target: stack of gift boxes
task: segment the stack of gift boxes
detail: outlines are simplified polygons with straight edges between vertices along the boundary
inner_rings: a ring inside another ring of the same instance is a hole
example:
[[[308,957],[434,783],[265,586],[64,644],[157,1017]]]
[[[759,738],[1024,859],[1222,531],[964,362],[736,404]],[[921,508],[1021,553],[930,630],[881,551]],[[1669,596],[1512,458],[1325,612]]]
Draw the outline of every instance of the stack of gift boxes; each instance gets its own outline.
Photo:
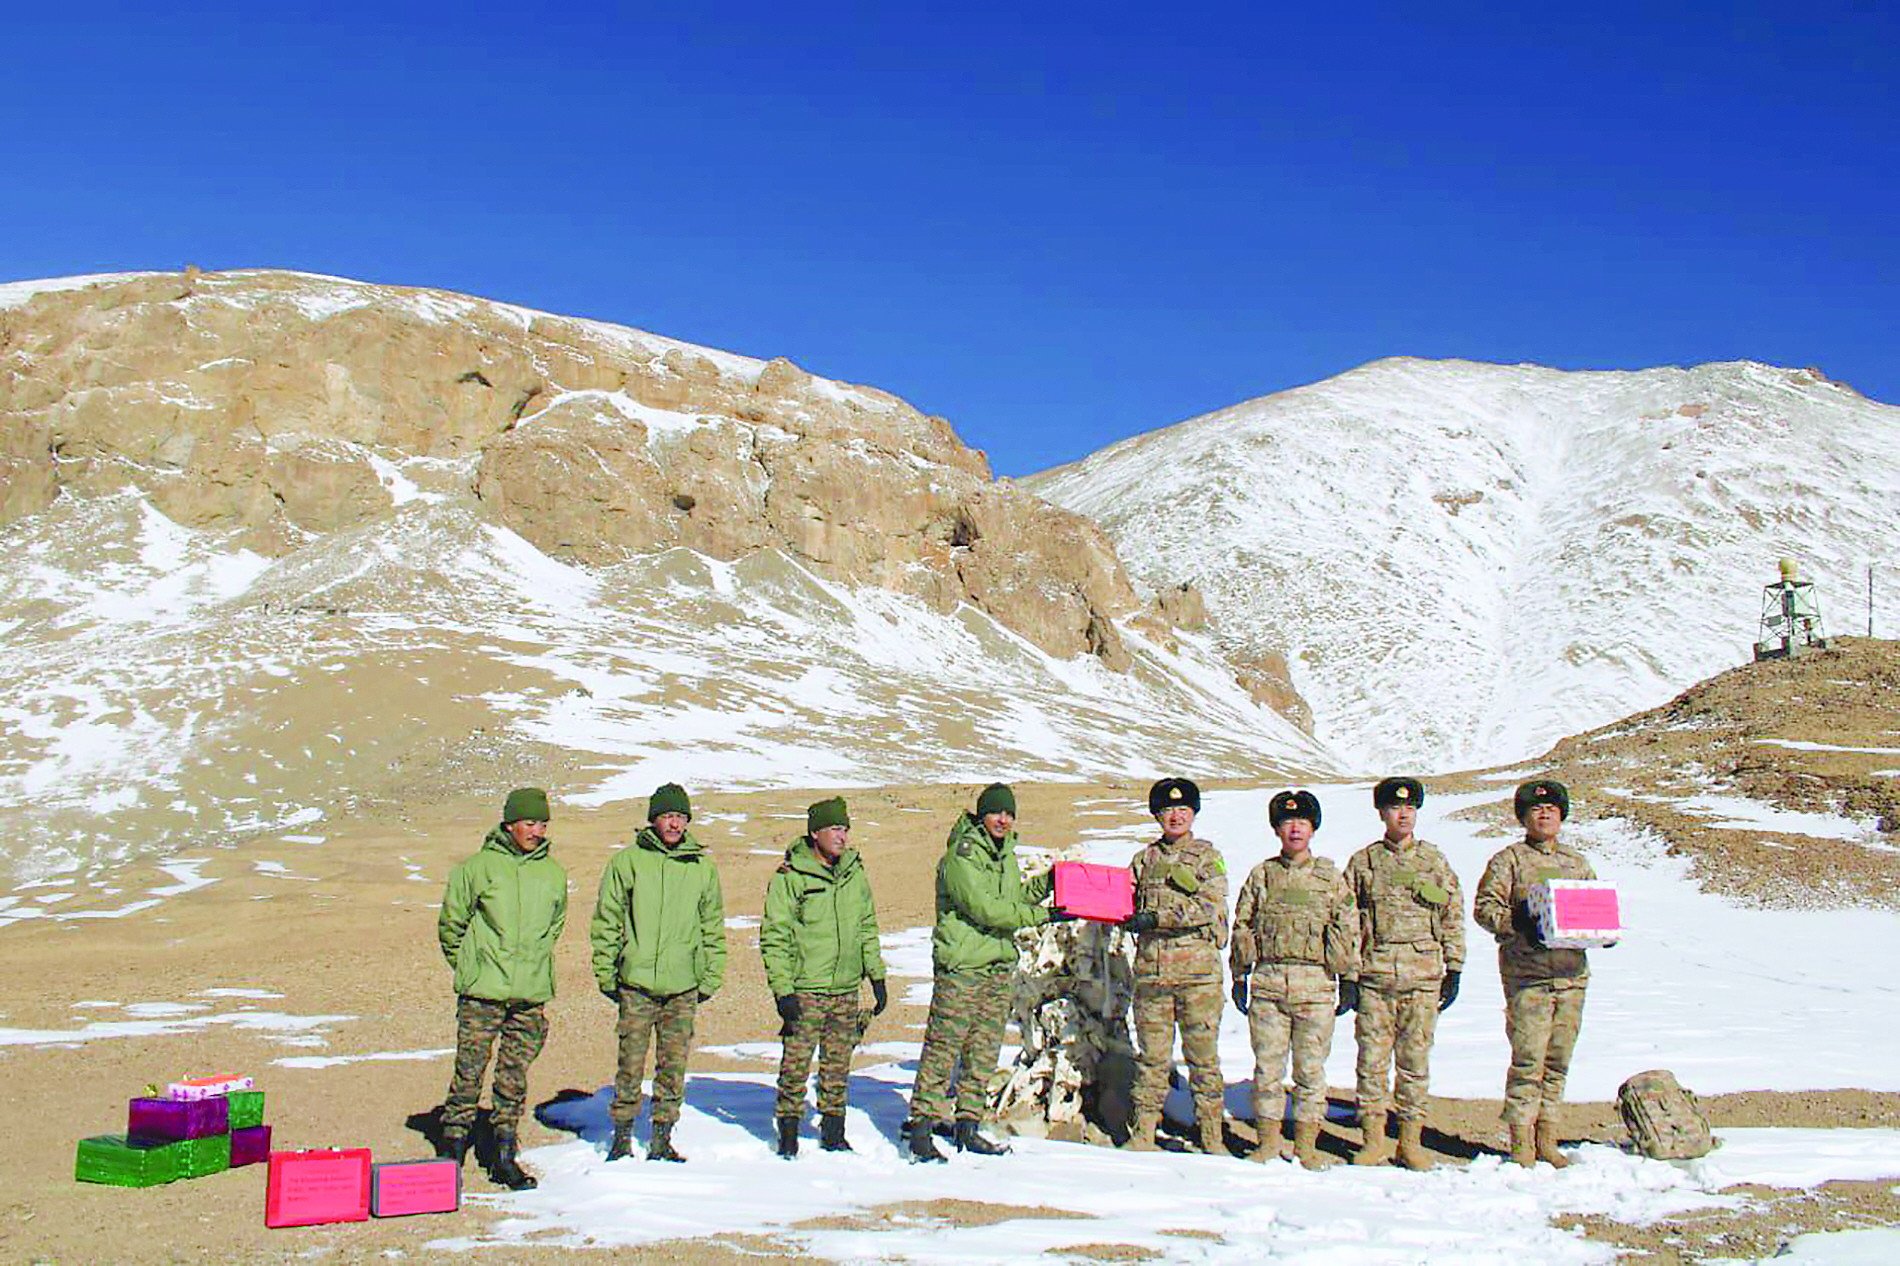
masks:
[[[263,1123],[264,1097],[249,1077],[222,1075],[170,1083],[163,1094],[134,1098],[129,1102],[127,1132],[93,1137],[79,1141],[75,1166],[76,1180],[128,1187],[149,1187],[181,1179],[196,1178],[267,1160],[270,1153],[270,1127]]]

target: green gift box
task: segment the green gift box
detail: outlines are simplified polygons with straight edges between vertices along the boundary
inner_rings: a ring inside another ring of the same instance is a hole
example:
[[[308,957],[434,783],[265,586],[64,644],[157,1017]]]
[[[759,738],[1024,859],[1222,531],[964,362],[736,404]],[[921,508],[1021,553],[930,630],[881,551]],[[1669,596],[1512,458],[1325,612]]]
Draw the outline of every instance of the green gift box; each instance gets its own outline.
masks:
[[[264,1092],[255,1090],[229,1092],[226,1096],[229,1106],[229,1128],[233,1130],[263,1125]]]
[[[225,1171],[230,1168],[231,1154],[231,1137],[226,1133],[179,1141],[171,1145],[181,1151],[181,1177],[198,1178]]]
[[[185,1144],[161,1142],[119,1134],[89,1137],[78,1141],[74,1173],[77,1181],[129,1187],[148,1187],[171,1182],[185,1176]],[[223,1136],[228,1168],[228,1136]],[[212,1142],[216,1140],[205,1139],[198,1142]]]

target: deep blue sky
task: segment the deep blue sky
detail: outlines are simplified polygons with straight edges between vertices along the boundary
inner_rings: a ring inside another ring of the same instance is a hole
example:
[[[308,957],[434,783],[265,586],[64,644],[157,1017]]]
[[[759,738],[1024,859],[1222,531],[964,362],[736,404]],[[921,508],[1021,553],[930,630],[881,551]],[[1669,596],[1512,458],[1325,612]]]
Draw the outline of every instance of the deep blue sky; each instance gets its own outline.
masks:
[[[1006,474],[1028,474],[1126,436],[1396,353],[1612,369],[1744,357],[1821,368],[1878,398],[1900,402],[1900,5],[1612,6],[1556,17],[1539,5],[1307,5],[1294,17],[1260,6],[959,6],[724,4],[703,18],[648,4],[565,18],[472,4],[387,6],[402,17],[347,3],[287,7],[263,19],[192,9],[35,6],[74,17],[9,17],[0,158],[0,280],[141,268],[276,266],[459,290],[619,322],[887,388],[950,420]]]

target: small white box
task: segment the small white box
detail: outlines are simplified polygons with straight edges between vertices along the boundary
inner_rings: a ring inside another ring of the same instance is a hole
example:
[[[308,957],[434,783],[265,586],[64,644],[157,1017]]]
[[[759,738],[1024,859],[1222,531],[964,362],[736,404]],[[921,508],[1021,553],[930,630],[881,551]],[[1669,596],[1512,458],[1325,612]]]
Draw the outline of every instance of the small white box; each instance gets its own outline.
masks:
[[[1551,879],[1534,884],[1529,895],[1529,903],[1540,937],[1546,947],[1576,949],[1600,948],[1621,938],[1625,931],[1622,924],[1618,891],[1612,882],[1593,880]]]

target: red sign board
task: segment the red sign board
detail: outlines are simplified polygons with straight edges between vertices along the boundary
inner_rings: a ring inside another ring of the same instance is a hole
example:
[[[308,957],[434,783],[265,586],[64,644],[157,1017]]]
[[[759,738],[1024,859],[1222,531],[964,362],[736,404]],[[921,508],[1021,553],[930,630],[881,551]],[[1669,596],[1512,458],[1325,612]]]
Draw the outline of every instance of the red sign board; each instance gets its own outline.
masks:
[[[273,1228],[368,1220],[370,1213],[372,1153],[366,1148],[356,1149],[274,1152],[270,1155],[267,1184],[265,1224]]]

